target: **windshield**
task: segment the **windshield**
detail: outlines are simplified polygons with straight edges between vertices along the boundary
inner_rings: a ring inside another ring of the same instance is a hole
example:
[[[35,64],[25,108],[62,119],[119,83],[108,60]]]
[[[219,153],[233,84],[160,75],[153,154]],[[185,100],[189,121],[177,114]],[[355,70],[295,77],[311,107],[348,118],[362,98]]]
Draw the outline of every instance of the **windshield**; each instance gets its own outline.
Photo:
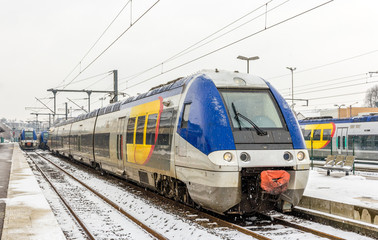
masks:
[[[283,125],[280,116],[281,115],[276,106],[269,92],[267,91],[242,91],[220,90],[231,118],[232,124],[234,128],[249,129],[253,126],[246,120],[242,118],[239,118],[240,126],[238,121],[235,117],[235,113],[232,109],[232,103],[233,103],[238,112],[255,123],[258,127],[263,128],[283,128]]]
[[[33,138],[33,132],[31,131],[25,131],[25,140],[32,140]]]
[[[44,133],[43,134],[43,138],[46,139],[48,138],[48,133],[46,132]]]

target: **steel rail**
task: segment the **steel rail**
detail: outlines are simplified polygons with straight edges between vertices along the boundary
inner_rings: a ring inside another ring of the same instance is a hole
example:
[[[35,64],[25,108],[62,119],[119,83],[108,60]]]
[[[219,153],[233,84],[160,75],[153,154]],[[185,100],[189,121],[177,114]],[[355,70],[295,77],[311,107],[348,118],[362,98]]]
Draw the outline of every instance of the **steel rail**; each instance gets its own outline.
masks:
[[[56,167],[76,181],[78,182],[93,193],[111,206],[118,211],[131,220],[143,229],[159,240],[163,240],[168,239],[162,235],[146,225],[128,213],[118,205],[109,199],[92,188],[66,171],[42,155],[36,152],[36,154],[44,159]]]
[[[333,240],[344,240],[346,239],[342,238],[326,233],[313,229],[303,226],[293,223],[278,217],[274,217],[263,213],[257,213],[261,216],[267,219],[269,219],[274,223],[280,224],[285,226],[293,228],[306,232],[322,237],[327,238]]]
[[[43,171],[37,164],[29,153],[27,153],[27,154],[38,170],[44,178],[50,185],[57,195],[61,200],[65,206],[69,211],[74,218],[84,231],[88,237],[89,239],[94,240],[96,239],[86,226],[84,223],[74,211],[69,204],[64,198],[58,191],[54,185]]]
[[[267,240],[271,239],[246,228],[219,218],[219,217],[214,216],[204,212],[196,209],[177,201],[173,200],[152,192],[151,191],[147,191],[143,188],[137,185],[129,183],[125,181],[123,183],[129,187],[136,188],[140,191],[144,193],[151,198],[159,198],[163,202],[168,202],[175,207],[184,209],[185,211],[189,211],[197,215],[202,218],[207,218],[211,221],[215,222],[218,225],[222,227],[226,227],[240,232],[253,237],[260,240]],[[266,219],[272,220],[272,222],[299,230],[316,235],[322,237],[334,240],[342,240],[342,238],[335,236],[309,228],[292,223],[279,218],[270,216],[262,213],[257,213],[262,217]]]
[[[158,199],[162,202],[167,202],[175,207],[184,209],[185,211],[189,211],[194,212],[194,213],[202,218],[207,218],[212,221],[217,223],[218,226],[224,227],[238,231],[259,240],[271,240],[271,238],[266,237],[243,227],[226,221],[206,213],[193,208],[184,204],[165,197],[161,195],[146,190],[146,189],[134,184],[128,183],[130,182],[123,181],[124,184],[132,188],[137,189],[142,192],[150,198],[153,199]],[[116,176],[115,176],[114,177],[118,179],[120,178]],[[117,209],[118,211],[118,207],[117,205]]]

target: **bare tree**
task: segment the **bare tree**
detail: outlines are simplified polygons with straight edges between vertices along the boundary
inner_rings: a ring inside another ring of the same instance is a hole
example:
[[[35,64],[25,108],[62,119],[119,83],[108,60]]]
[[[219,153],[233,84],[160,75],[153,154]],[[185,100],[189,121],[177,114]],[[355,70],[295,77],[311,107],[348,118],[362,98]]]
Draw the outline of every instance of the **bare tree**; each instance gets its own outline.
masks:
[[[365,103],[366,107],[378,107],[377,105],[378,103],[378,85],[375,86],[367,90],[365,97]]]

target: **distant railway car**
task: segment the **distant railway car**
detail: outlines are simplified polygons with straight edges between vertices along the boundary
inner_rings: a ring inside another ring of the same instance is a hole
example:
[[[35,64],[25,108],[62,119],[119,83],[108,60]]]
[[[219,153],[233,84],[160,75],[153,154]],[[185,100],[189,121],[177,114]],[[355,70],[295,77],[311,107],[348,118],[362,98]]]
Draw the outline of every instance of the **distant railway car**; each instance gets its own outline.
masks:
[[[313,148],[313,154],[315,158],[324,158],[331,153],[332,148],[332,154],[355,155],[357,159],[377,161],[378,164],[378,116],[365,116],[363,117],[359,117],[339,119],[328,118],[324,119],[312,119],[299,121],[301,126],[306,145],[309,150]]]
[[[50,131],[49,145],[52,152],[81,161],[101,170],[113,173],[155,190],[168,197],[190,204],[195,203],[204,208],[223,214],[243,214],[267,208],[277,207],[288,212],[301,198],[308,180],[309,168],[309,157],[299,125],[289,106],[281,96],[269,83],[258,77],[240,73],[221,71],[205,71],[152,88],[149,92],[107,106],[54,126]]]
[[[40,149],[47,150],[49,149],[48,144],[48,140],[49,132],[47,131],[42,131],[38,136],[38,140],[39,146],[38,146]]]
[[[24,129],[21,131],[20,138],[20,143],[19,141],[20,147],[24,150],[36,150],[34,149],[38,148],[38,142],[36,133],[34,129]]]

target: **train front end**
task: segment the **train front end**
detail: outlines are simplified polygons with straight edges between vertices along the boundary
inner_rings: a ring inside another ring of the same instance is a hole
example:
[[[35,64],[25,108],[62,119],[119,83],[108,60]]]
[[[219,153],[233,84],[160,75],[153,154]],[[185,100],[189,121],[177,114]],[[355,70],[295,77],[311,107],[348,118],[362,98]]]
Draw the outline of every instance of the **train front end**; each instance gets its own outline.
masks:
[[[204,207],[220,213],[233,214],[242,214],[269,209],[277,208],[283,211],[290,211],[292,207],[298,204],[302,196],[308,180],[309,170],[309,156],[297,120],[287,103],[271,85],[260,78],[245,74],[220,71],[204,71],[191,81],[183,105],[183,109],[179,121],[178,130],[179,136],[188,142],[187,150],[193,168],[202,169],[202,173],[191,174],[192,178],[185,175],[185,171],[179,166],[175,168],[181,179],[192,179],[191,182],[185,181],[192,199]],[[179,157],[175,164],[182,165]],[[178,143],[179,149],[183,144]]]
[[[25,129],[27,130],[22,130],[20,138],[20,147],[25,150],[33,150],[37,148],[38,146],[38,142],[36,132],[32,129]]]

